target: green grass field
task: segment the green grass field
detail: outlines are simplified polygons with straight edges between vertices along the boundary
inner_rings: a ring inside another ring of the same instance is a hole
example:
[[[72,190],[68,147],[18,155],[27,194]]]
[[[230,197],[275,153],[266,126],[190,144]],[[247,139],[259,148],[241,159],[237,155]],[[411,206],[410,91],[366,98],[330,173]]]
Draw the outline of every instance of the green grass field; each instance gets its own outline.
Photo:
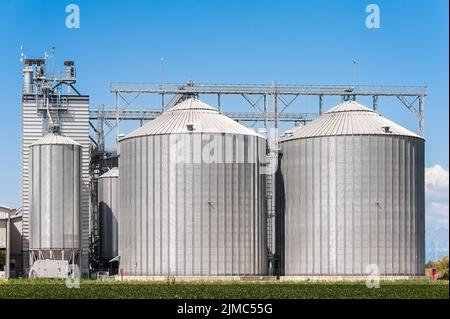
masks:
[[[82,280],[79,289],[67,289],[64,281],[52,280],[10,280],[8,281],[0,281],[0,298],[56,298],[60,299],[69,298],[115,298],[119,299],[136,298],[165,299],[193,299],[197,298],[216,299],[222,298],[226,299],[233,298],[272,299],[303,299],[318,298],[323,299],[356,298],[360,299],[385,298],[403,299],[416,298],[449,299],[449,281],[441,281],[433,283],[425,281],[380,282],[380,289],[367,289],[364,282],[336,282],[332,283],[318,282],[187,282],[170,283],[166,282],[107,282]]]

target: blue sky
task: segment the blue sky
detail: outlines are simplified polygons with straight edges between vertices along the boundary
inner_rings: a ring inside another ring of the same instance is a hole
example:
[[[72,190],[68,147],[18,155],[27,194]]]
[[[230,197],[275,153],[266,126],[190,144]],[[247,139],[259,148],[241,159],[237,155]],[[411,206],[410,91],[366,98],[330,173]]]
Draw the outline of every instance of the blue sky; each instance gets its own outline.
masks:
[[[197,82],[220,83],[270,83],[275,79],[278,83],[295,84],[350,84],[352,80],[352,59],[357,58],[357,84],[414,85],[427,85],[429,94],[425,101],[426,164],[435,180],[429,182],[435,193],[441,196],[427,202],[427,215],[431,215],[434,235],[442,231],[438,242],[448,242],[448,113],[449,107],[448,78],[448,0],[399,1],[239,1],[235,0],[201,1],[24,1],[0,0],[0,91],[2,98],[0,124],[0,146],[3,151],[0,157],[0,203],[14,207],[20,205],[20,105],[21,77],[20,48],[22,44],[28,57],[42,57],[44,52],[56,47],[55,65],[59,66],[65,58],[76,60],[78,75],[77,89],[91,96],[91,105],[113,105],[113,98],[108,89],[110,81],[160,81],[160,58],[164,56],[164,82],[184,82],[191,79]],[[418,128],[415,119],[395,98],[380,99],[380,110],[382,114],[414,131]],[[366,7],[370,3],[378,3],[381,13],[381,29],[369,29],[365,27]],[[76,3],[80,7],[81,29],[67,29],[65,7],[70,3]],[[317,103],[314,98],[304,98],[292,111],[314,111]],[[230,109],[249,110],[247,105],[230,101],[224,106]],[[142,99],[141,104],[151,106],[155,101]],[[326,107],[331,108],[336,100],[325,100]],[[441,220],[434,225],[434,209]],[[124,130],[132,130],[131,126],[123,126]]]

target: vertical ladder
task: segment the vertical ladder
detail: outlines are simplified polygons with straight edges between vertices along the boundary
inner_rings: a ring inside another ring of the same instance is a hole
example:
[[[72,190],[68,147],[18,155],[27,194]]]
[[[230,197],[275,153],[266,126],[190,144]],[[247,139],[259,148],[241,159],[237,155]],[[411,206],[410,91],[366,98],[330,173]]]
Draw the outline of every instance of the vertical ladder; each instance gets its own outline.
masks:
[[[91,149],[92,158],[90,164],[90,208],[91,212],[90,229],[89,261],[91,271],[92,270],[98,270],[101,266],[100,236],[100,223],[99,218],[98,195],[98,177],[102,174],[103,162],[103,154],[95,149]]]
[[[267,160],[266,188],[267,210],[267,247],[268,249],[269,275],[274,275],[276,251],[275,250],[275,222],[276,208],[275,206],[276,182],[275,178],[276,174],[276,170],[278,163],[278,128],[277,87],[276,82],[273,82],[273,89],[270,109],[273,113],[273,127],[271,131],[266,125],[268,149]],[[266,112],[269,111],[265,107]],[[268,116],[266,113],[266,119]]]
[[[275,172],[270,172],[266,176],[266,189],[267,211],[267,243],[268,251],[269,271],[269,275],[273,275],[274,266],[275,258]],[[268,156],[268,164],[272,167],[276,167],[274,165],[278,159],[277,156],[277,152],[272,152],[272,150]]]

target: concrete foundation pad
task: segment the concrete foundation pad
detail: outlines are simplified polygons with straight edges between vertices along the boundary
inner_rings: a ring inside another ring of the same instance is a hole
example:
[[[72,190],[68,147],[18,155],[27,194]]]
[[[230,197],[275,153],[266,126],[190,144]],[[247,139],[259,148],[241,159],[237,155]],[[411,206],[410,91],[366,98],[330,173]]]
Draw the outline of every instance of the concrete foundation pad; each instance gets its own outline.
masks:
[[[365,281],[369,278],[361,275],[351,276],[347,275],[323,276],[310,276],[300,275],[298,276],[281,276],[278,278],[274,276],[123,276],[123,280],[120,276],[115,276],[115,280],[120,281],[136,281],[173,282],[171,281],[180,282],[191,282],[195,281],[206,282],[222,281],[226,282],[241,281],[251,281],[260,282],[264,281],[275,282],[310,282],[308,281],[317,282],[331,282],[346,281],[350,282]],[[380,276],[380,281],[391,281],[414,280],[423,280],[428,278],[425,276],[417,276],[397,275],[395,276]]]
[[[172,281],[182,282],[197,281],[209,282],[218,281],[226,281],[230,282],[237,281],[275,281],[278,279],[273,276],[123,276],[123,281],[153,281],[157,282]],[[120,275],[115,277],[115,280],[121,281],[122,279]]]
[[[351,282],[360,281],[366,281],[368,278],[368,276],[360,275],[351,276],[349,275],[335,275],[331,276],[280,276],[279,280],[282,281],[327,281],[331,282],[342,281],[347,281]],[[422,280],[428,278],[425,276],[416,276],[400,275],[390,276],[383,275],[378,278],[383,281],[390,281],[413,280]]]

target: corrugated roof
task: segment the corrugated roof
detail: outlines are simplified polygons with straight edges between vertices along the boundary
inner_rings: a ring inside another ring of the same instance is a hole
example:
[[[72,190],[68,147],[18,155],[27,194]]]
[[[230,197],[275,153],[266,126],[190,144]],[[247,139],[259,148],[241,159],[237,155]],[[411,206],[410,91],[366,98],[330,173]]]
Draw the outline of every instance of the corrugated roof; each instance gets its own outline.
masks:
[[[81,145],[69,137],[66,136],[58,133],[49,133],[32,143],[31,146],[36,145],[60,144],[65,144],[76,145],[81,146]]]
[[[360,104],[355,101],[345,101],[337,105],[326,112],[324,113],[335,113],[340,112],[359,111],[370,112],[374,112],[373,110],[365,106]]]
[[[256,132],[221,114],[217,110],[195,98],[189,98],[169,109],[159,116],[142,127],[127,135],[123,139],[141,136],[166,134],[195,133],[223,133],[259,136]],[[193,124],[193,131],[188,130],[188,124]]]
[[[387,119],[370,109],[354,101],[344,101],[315,120],[302,127],[298,127],[290,136],[284,139],[284,141],[293,139],[324,136],[347,135],[392,135],[411,136],[421,138],[422,137],[411,131]]]
[[[101,175],[99,178],[117,177],[118,177],[119,173],[119,172],[117,167],[114,167],[112,168],[108,171]]]
[[[183,110],[200,110],[213,111],[217,112],[217,110],[211,106],[195,98],[189,98],[175,105],[166,112],[171,112]]]
[[[0,220],[3,219],[8,219],[8,217],[14,218],[13,217],[15,216],[16,210],[6,206],[2,205],[0,205]]]

